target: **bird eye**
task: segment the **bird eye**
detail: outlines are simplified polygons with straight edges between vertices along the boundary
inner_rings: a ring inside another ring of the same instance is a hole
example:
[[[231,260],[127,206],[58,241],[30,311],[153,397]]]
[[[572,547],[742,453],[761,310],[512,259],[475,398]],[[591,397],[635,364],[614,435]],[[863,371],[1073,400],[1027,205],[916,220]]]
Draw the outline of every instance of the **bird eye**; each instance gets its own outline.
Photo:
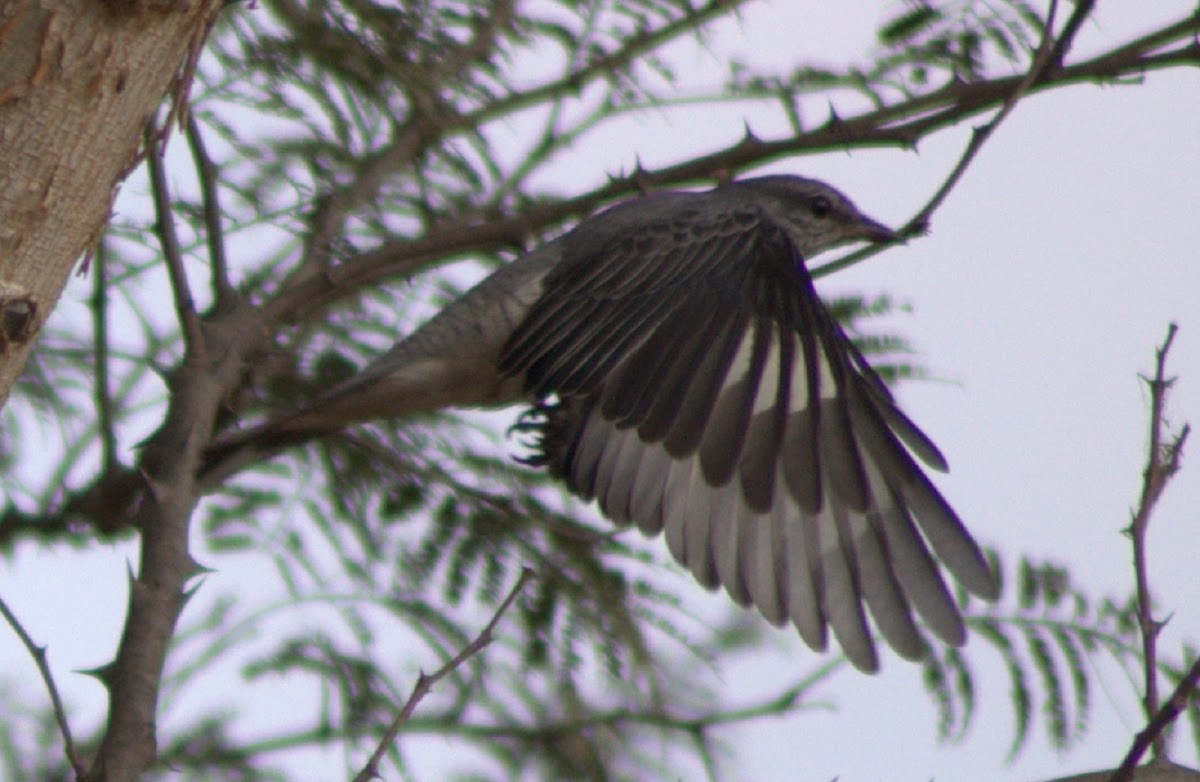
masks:
[[[832,211],[832,205],[828,198],[824,196],[817,196],[812,199],[810,205],[811,213],[818,218],[824,218]]]

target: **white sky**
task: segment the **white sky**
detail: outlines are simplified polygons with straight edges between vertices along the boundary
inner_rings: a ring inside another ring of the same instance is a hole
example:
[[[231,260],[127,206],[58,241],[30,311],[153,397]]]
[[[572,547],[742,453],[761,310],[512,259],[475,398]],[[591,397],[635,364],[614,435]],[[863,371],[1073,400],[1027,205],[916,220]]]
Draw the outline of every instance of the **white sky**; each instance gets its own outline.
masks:
[[[1200,132],[1200,71],[1179,69],[1128,87],[1077,86],[1026,99],[996,134],[934,220],[931,235],[821,282],[823,292],[888,292],[916,309],[886,324],[906,335],[939,382],[907,383],[899,392],[907,412],[937,441],[953,467],[938,483],[980,541],[998,547],[1010,563],[1023,554],[1061,561],[1090,594],[1126,596],[1131,582],[1129,542],[1121,533],[1140,488],[1148,396],[1137,374],[1151,371],[1152,354],[1172,320],[1180,324],[1170,368],[1180,378],[1170,402],[1173,420],[1200,423]],[[980,695],[976,727],[961,747],[936,744],[933,711],[920,688],[918,669],[888,656],[881,676],[841,673],[823,695],[838,711],[762,721],[725,733],[732,755],[722,770],[726,780],[884,780],[1040,779],[1117,764],[1142,720],[1126,677],[1110,666],[1098,668],[1091,732],[1083,745],[1061,755],[1047,748],[1038,723],[1028,747],[1010,767],[1003,764],[1012,733],[1005,674],[997,665]],[[96,666],[114,645],[124,610],[126,545],[93,553],[23,551],[0,574],[0,589],[38,640],[49,644],[60,686],[69,701],[94,715],[102,704],[98,684],[68,671]],[[867,52],[885,4],[863,1],[835,3],[775,1],[751,5],[738,24],[725,24],[714,48],[758,61],[844,62],[850,52]],[[563,158],[555,176],[572,188],[632,165],[636,155],[649,168],[736,140],[746,119],[763,138],[784,131],[773,111],[733,105],[688,115],[642,116],[613,123],[593,145]],[[825,178],[847,192],[870,214],[895,225],[910,216],[941,181],[966,142],[969,125],[924,140],[916,154],[890,149],[776,162],[771,169]],[[1151,532],[1150,558],[1160,615],[1173,614],[1160,644],[1164,654],[1179,662],[1181,642],[1200,643],[1200,581],[1195,574],[1200,525],[1200,474],[1194,442],[1179,476],[1159,506]],[[779,650],[722,674],[734,702],[753,700],[794,681],[819,661],[806,648],[780,640]],[[1155,18],[1173,18],[1190,10],[1191,2],[1108,0],[1080,37],[1083,53],[1152,26]],[[31,665],[8,633],[0,633],[4,674],[28,678],[23,695],[42,698]],[[696,84],[721,75],[713,55],[681,52],[678,61]],[[90,283],[74,278],[67,295],[81,301],[90,293]],[[1178,760],[1196,762],[1189,742],[1180,736]]]

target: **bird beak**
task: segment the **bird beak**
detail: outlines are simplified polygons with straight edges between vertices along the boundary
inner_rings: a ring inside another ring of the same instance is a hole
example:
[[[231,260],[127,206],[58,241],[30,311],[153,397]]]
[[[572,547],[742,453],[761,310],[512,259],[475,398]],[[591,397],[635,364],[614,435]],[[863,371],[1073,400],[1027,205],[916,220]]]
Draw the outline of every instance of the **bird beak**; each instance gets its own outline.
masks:
[[[864,215],[860,215],[858,229],[861,238],[876,244],[883,244],[898,241],[900,237],[894,230]]]

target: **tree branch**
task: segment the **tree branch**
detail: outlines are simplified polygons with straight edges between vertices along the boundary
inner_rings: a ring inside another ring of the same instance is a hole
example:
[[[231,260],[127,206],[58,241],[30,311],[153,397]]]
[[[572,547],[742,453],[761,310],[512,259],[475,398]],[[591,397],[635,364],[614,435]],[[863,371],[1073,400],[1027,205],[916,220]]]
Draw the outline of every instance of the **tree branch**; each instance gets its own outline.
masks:
[[[234,292],[229,278],[222,222],[222,213],[219,199],[218,170],[207,152],[199,125],[192,113],[188,112],[186,120],[186,135],[193,158],[201,189],[206,236],[209,253],[214,300],[217,306],[225,304]]]
[[[174,217],[168,187],[163,169],[162,154],[159,145],[159,135],[152,120],[147,123],[144,134],[144,142],[156,216],[155,228],[159,238],[174,297],[176,311],[183,333],[187,354],[201,361],[204,350],[203,334],[188,283],[174,221]]]
[[[202,569],[189,552],[190,521],[200,494],[195,478],[218,411],[228,389],[234,387],[244,371],[245,352],[256,347],[264,332],[255,310],[246,303],[214,313],[204,326],[216,349],[209,350],[199,342],[189,344],[183,363],[167,376],[170,397],[163,423],[142,447],[137,470],[127,477],[122,471],[121,496],[130,500],[114,510],[100,494],[98,512],[129,519],[140,535],[140,557],[136,576],[130,573],[128,609],[116,657],[95,672],[110,694],[108,719],[97,755],[83,779],[87,782],[121,782],[138,778],[154,761],[157,749],[157,706],[167,654],[179,615],[193,593],[185,584]],[[202,327],[193,310],[195,333]],[[110,485],[102,478],[100,488]]]
[[[1110,782],[1131,782],[1140,759],[1150,745],[1159,743],[1165,730],[1187,706],[1189,701],[1200,684],[1200,658],[1197,658],[1170,696],[1165,704],[1153,715],[1145,729],[1138,733],[1131,747],[1120,766],[1110,778]],[[1165,760],[1165,755],[1159,757]]]
[[[1175,380],[1166,376],[1166,362],[1169,351],[1178,330],[1176,324],[1171,323],[1161,348],[1157,350],[1154,377],[1144,379],[1150,389],[1151,399],[1149,445],[1140,501],[1128,531],[1131,537],[1136,581],[1138,616],[1143,645],[1144,693],[1144,707],[1148,719],[1154,720],[1160,712],[1157,687],[1157,638],[1164,624],[1154,619],[1146,550],[1147,533],[1154,508],[1170,480],[1179,469],[1183,446],[1191,429],[1186,425],[1170,442],[1164,443],[1166,397]],[[1166,747],[1160,728],[1150,736],[1153,758],[1166,758]],[[1136,763],[1144,747],[1131,762]]]

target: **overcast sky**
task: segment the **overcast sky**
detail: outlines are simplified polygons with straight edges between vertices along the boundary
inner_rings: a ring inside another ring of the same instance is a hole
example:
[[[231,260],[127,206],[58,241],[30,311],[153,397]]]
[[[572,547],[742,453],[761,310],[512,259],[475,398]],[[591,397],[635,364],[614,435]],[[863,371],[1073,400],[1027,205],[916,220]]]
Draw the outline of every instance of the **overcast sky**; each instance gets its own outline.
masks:
[[[914,313],[896,320],[939,382],[908,383],[899,392],[904,407],[944,449],[953,471],[938,482],[976,535],[1012,560],[1023,554],[1062,561],[1091,594],[1126,596],[1131,585],[1130,544],[1120,532],[1137,497],[1145,455],[1147,393],[1137,374],[1151,372],[1153,352],[1172,320],[1182,328],[1171,355],[1171,371],[1180,377],[1170,403],[1174,421],[1200,421],[1200,73],[1194,70],[1148,76],[1144,85],[1129,88],[1080,86],[1026,99],[994,136],[933,222],[931,235],[821,282],[822,292],[886,291],[913,305]],[[812,761],[800,778],[748,767],[735,779],[1036,779],[1116,764],[1142,720],[1123,674],[1102,667],[1089,741],[1060,758],[1038,735],[1010,768],[1002,765],[1012,728],[1007,711],[1007,681],[1000,671],[980,702],[981,722],[961,749],[938,746],[916,671],[893,658],[880,678],[841,676],[831,691],[840,709],[834,718],[808,716],[744,730],[738,746],[748,760],[780,755],[780,747]],[[905,220],[931,194],[966,142],[968,126],[928,139],[915,154],[896,151],[860,152],[783,162],[775,168],[826,177],[850,193],[867,212],[893,222]],[[1200,465],[1185,456],[1185,468],[1159,506],[1151,533],[1150,558],[1160,612],[1174,614],[1160,647],[1178,661],[1182,641],[1200,642]],[[748,11],[739,50],[835,57],[865,43],[881,4],[823,4],[771,4]],[[1080,37],[1079,54],[1151,27],[1150,8],[1164,20],[1188,12],[1189,2],[1108,2]],[[1181,759],[1194,762],[1194,752],[1181,736]]]
[[[1145,452],[1147,393],[1137,374],[1151,371],[1153,352],[1173,320],[1181,327],[1170,362],[1179,381],[1170,403],[1174,421],[1200,421],[1200,74],[1196,69],[1150,75],[1140,87],[1077,86],[1026,99],[989,143],[934,220],[931,234],[819,283],[823,293],[888,292],[914,309],[885,324],[908,337],[936,381],[904,384],[899,393],[904,409],[939,443],[953,470],[937,482],[979,540],[999,548],[1009,563],[1021,555],[1058,560],[1092,595],[1127,595],[1131,585],[1130,544],[1121,534],[1138,493]],[[824,694],[838,711],[762,721],[726,734],[738,763],[725,765],[726,778],[736,780],[887,780],[1038,779],[1116,764],[1142,721],[1129,682],[1111,666],[1098,668],[1092,727],[1086,743],[1061,756],[1047,748],[1038,725],[1027,749],[1010,767],[1003,765],[1011,735],[1006,678],[999,667],[979,698],[979,723],[963,746],[937,745],[932,707],[920,689],[919,669],[888,656],[881,676],[839,675]],[[126,545],[86,555],[56,551],[53,557],[26,548],[0,576],[0,592],[26,616],[60,616],[54,627],[28,620],[38,640],[49,643],[67,699],[94,713],[102,703],[96,683],[66,671],[98,665],[96,649],[109,648],[124,613]],[[553,176],[569,189],[634,165],[658,166],[737,140],[746,121],[763,138],[786,131],[775,111],[733,104],[721,109],[626,118],[562,161]],[[845,62],[851,53],[868,52],[886,3],[864,1],[833,3],[776,1],[754,4],[715,37],[713,50],[761,62]],[[842,188],[869,214],[896,225],[909,217],[937,187],[966,143],[969,125],[924,140],[916,153],[890,149],[778,161],[770,169],[824,178]],[[1181,642],[1200,643],[1200,578],[1196,577],[1200,532],[1200,468],[1193,448],[1155,516],[1149,555],[1160,613],[1173,615],[1161,641],[1164,654],[1179,662]],[[1191,2],[1108,0],[1081,34],[1076,56],[1154,24],[1188,11]],[[816,665],[820,658],[781,638],[780,651],[722,674],[735,701],[774,691]],[[722,77],[721,59],[687,45],[675,55],[688,83],[703,84]],[[8,676],[28,665],[9,635],[0,633],[0,656]],[[91,283],[73,277],[66,297],[82,303]],[[1188,742],[1178,741],[1179,760],[1196,762]],[[21,692],[40,699],[42,690],[32,683]],[[807,107],[818,120],[823,102]]]

